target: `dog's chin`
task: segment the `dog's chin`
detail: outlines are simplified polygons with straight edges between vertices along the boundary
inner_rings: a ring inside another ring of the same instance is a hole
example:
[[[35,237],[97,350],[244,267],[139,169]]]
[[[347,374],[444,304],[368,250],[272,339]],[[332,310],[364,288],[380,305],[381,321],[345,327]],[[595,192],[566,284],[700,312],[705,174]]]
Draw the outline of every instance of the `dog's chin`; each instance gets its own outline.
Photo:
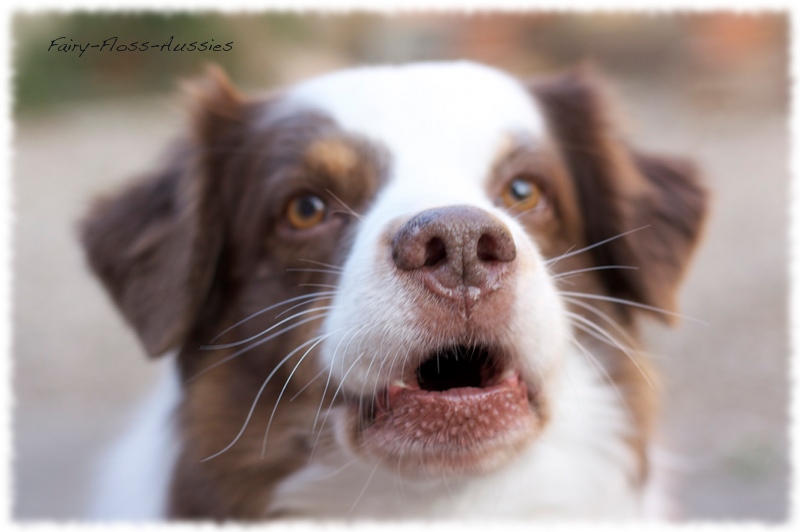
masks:
[[[507,362],[507,357],[486,348],[457,346],[433,353],[420,364],[372,395],[349,401],[346,417],[346,435],[348,446],[357,453],[379,462],[391,470],[408,477],[458,476],[488,473],[507,463],[529,445],[541,431],[546,419],[543,397],[540,387],[531,379],[523,378],[521,371]]]

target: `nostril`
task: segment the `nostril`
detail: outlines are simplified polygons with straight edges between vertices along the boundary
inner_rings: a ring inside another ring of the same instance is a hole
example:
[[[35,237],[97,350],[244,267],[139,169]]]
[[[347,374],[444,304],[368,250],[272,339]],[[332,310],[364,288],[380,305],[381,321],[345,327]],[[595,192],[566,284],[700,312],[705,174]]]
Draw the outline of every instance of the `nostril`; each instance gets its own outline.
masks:
[[[393,262],[399,270],[409,271],[426,269],[425,275],[432,275],[441,284],[449,286],[467,282],[472,286],[479,286],[487,275],[500,275],[502,263],[510,263],[516,259],[515,241],[507,227],[487,213],[475,207],[463,206],[451,206],[423,211],[404,223],[393,236],[391,242],[391,254]]]
[[[485,233],[478,239],[477,246],[477,258],[483,262],[509,262],[515,260],[516,252],[513,241],[508,234],[504,233],[497,235],[490,233]]]
[[[446,260],[447,256],[446,247],[444,241],[438,237],[434,237],[426,243],[425,254],[425,259],[424,266],[433,266],[441,262]]]

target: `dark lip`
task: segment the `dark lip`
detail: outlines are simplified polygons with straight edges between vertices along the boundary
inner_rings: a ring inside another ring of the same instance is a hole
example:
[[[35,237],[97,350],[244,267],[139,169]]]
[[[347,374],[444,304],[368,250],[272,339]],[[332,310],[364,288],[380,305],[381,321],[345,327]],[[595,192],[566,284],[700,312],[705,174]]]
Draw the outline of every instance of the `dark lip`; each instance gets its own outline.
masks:
[[[401,391],[398,386],[389,385],[374,396],[361,397],[357,399],[353,398],[348,401],[361,420],[360,427],[364,429],[369,428],[380,414],[386,412],[389,408],[393,397],[402,393],[413,394],[419,399],[426,398],[437,400],[456,400],[470,398],[479,400],[486,399],[503,388],[502,382],[483,388],[466,387],[455,388],[443,391],[426,391],[419,388],[406,388],[407,392]],[[538,403],[538,389],[523,378],[518,372],[514,372],[514,376],[519,379],[523,387],[527,402],[531,412],[536,410]]]
[[[388,387],[386,403],[372,402],[371,421],[367,422],[352,410],[350,440],[354,448],[378,460],[393,471],[413,477],[425,476],[477,474],[492,471],[518,454],[542,429],[544,418],[538,404],[531,404],[531,392],[518,372],[511,372],[509,376],[497,384],[484,388],[463,387],[442,391]]]
[[[439,391],[424,390],[418,387],[414,388],[391,385],[387,388],[386,393],[375,397],[375,405],[379,413],[390,410],[400,399],[412,397],[416,400],[444,401],[455,403],[464,400],[480,400],[485,399],[510,388],[517,388],[524,391],[526,398],[530,396],[528,392],[527,387],[517,371],[512,374],[490,385],[482,387],[460,387]]]
[[[428,398],[432,400],[456,400],[461,397],[476,400],[487,398],[502,388],[504,381],[511,377],[518,379],[526,394],[529,408],[533,413],[538,402],[538,385],[523,376],[523,372],[514,364],[506,349],[493,346],[489,347],[467,346],[466,350],[476,352],[482,349],[488,362],[494,366],[491,370],[483,374],[480,386],[455,386],[444,389],[425,389],[424,383],[420,383],[419,374],[420,368],[426,365],[435,363],[436,355],[449,348],[432,351],[421,357],[422,362],[415,367],[407,368],[402,376],[402,386],[395,381],[377,390],[375,394],[349,398],[347,402],[356,407],[360,415],[362,428],[367,428],[375,422],[376,415],[387,410],[392,398],[404,393],[413,394],[416,399],[421,400]]]

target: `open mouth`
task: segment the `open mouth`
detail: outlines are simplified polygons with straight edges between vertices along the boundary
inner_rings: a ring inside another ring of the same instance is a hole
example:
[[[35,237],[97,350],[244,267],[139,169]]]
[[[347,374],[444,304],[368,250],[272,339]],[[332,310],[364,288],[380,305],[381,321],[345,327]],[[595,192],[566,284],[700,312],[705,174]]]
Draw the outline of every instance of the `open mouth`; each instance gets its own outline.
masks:
[[[415,371],[416,382],[423,391],[444,391],[460,388],[484,388],[497,384],[501,367],[487,349],[482,347],[468,347],[460,345],[437,352],[421,364]]]
[[[365,441],[374,452],[408,462],[422,462],[427,469],[446,470],[485,469],[485,458],[500,449],[511,447],[531,434],[538,425],[535,409],[536,395],[501,353],[488,347],[456,345],[431,353],[418,367],[409,369],[402,380],[395,380],[384,390],[376,395],[369,408],[362,408]]]

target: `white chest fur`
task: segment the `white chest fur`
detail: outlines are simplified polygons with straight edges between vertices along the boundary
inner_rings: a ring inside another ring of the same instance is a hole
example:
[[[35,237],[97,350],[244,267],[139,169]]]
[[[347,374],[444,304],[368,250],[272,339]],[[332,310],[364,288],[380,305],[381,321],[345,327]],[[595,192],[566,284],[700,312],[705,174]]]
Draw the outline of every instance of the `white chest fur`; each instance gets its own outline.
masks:
[[[179,380],[173,358],[163,363],[159,382],[154,390],[137,409],[129,429],[99,462],[98,474],[94,480],[94,497],[89,512],[91,518],[99,520],[118,519],[138,521],[164,518],[171,474],[179,451],[174,416],[179,403],[181,391]]]

